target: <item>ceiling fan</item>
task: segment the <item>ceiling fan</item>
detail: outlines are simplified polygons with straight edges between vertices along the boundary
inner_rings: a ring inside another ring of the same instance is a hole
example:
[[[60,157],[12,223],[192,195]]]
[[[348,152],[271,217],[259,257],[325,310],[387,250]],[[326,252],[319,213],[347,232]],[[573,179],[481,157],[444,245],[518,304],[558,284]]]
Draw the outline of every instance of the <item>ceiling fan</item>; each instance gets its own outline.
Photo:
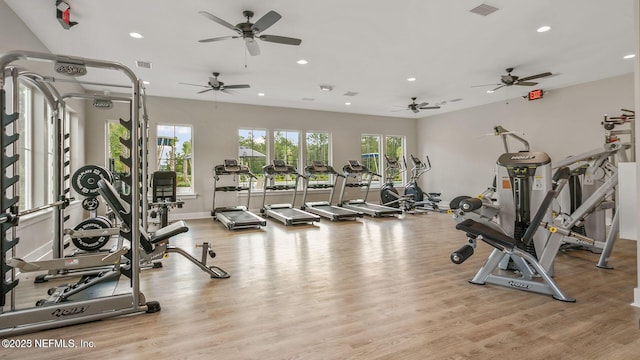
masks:
[[[411,97],[412,103],[408,104],[406,108],[401,110],[396,110],[399,111],[410,110],[414,112],[415,113],[419,113],[421,109],[422,110],[427,109],[439,109],[440,107],[439,105],[429,106],[428,107],[429,103],[425,102],[420,103],[416,103],[417,98],[415,97]]]
[[[290,45],[300,45],[301,40],[294,38],[281,36],[260,34],[265,30],[273,25],[281,18],[280,14],[272,10],[267,13],[254,23],[251,23],[250,20],[254,15],[253,11],[245,10],[242,15],[247,18],[246,22],[240,23],[235,26],[205,11],[199,11],[200,14],[219,24],[236,32],[238,35],[211,38],[199,40],[199,42],[203,43],[219,41],[223,40],[241,38],[245,40],[246,46],[250,55],[255,56],[260,54],[260,49],[255,39],[271,42]]]
[[[232,85],[225,85],[225,83],[218,80],[220,73],[216,72],[212,72],[213,77],[209,77],[209,81],[208,81],[207,85],[203,85],[186,83],[179,83],[186,85],[197,86],[206,88],[206,89],[198,92],[198,94],[210,91],[219,91],[230,94],[229,89],[233,89],[250,88],[250,85],[246,84]]]
[[[551,72],[546,72],[534,75],[523,77],[516,76],[511,74],[514,69],[515,68],[511,67],[504,70],[508,73],[501,76],[501,83],[495,84],[477,85],[472,87],[492,86],[499,85],[491,91],[495,91],[503,87],[508,86],[516,85],[523,86],[534,86],[538,84],[537,82],[533,82],[529,80],[533,80],[553,75]]]

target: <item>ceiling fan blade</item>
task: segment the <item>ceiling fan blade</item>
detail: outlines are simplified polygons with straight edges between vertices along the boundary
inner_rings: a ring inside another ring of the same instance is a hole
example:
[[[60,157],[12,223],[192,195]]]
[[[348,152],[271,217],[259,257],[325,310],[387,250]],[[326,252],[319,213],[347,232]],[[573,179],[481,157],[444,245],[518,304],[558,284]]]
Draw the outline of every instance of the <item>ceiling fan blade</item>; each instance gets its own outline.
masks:
[[[502,84],[497,84],[493,83],[491,84],[475,85],[471,86],[472,88],[476,87],[480,87],[493,86],[501,85]]]
[[[524,82],[518,81],[520,82],[517,82],[513,85],[526,86],[533,86],[539,84],[536,82]]]
[[[252,28],[255,32],[259,33],[265,30],[270,27],[274,24],[281,18],[280,14],[272,10],[273,11],[270,11],[258,20],[252,27]]]
[[[224,88],[227,89],[237,89],[246,88],[250,88],[250,85],[246,84],[240,84],[238,85],[225,85]]]
[[[198,13],[221,25],[241,34],[242,32],[240,29],[233,25],[213,15],[206,11],[199,11]]]
[[[210,38],[206,39],[198,40],[198,42],[203,43],[213,42],[218,41],[230,39],[240,38],[240,36],[225,36],[223,37]]]
[[[197,92],[199,94],[204,93],[206,92],[214,90],[211,88]]]
[[[428,106],[424,107],[420,107],[420,109],[439,109],[442,107],[438,106]]]
[[[550,72],[545,72],[539,74],[521,78],[517,81],[522,82],[526,82],[526,81],[540,78],[550,76],[553,74]]]
[[[245,41],[247,49],[251,56],[256,56],[260,54],[260,50],[258,45],[255,39],[251,38],[247,37],[249,38],[245,38]]]
[[[495,91],[496,91],[505,86],[507,85],[502,85],[500,86],[499,86],[491,90],[492,92]]]
[[[295,38],[287,37],[272,35],[262,35],[258,37],[264,41],[290,45],[300,45],[302,40],[300,39]]]
[[[419,113],[419,110],[416,108],[412,108],[411,110],[415,113]]]
[[[203,87],[208,88],[209,86],[197,84],[185,83],[180,82],[179,84],[194,86]]]
[[[421,108],[428,105],[428,104],[427,102],[423,102],[419,104],[417,104],[418,109],[419,108]]]

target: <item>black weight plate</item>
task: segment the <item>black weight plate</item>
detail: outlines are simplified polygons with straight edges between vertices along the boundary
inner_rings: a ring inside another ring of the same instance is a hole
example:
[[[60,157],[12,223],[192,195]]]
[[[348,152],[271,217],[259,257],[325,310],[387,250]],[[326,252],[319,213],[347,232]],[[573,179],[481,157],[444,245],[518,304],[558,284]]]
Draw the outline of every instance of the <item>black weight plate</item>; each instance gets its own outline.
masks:
[[[113,177],[110,171],[103,167],[96,165],[85,165],[77,170],[72,177],[72,186],[78,194],[89,197],[94,197],[98,195],[98,186],[97,184],[100,179],[104,179],[112,184],[113,180]]]
[[[111,220],[106,216],[102,215],[98,216],[95,219],[103,222],[107,228],[112,228],[113,226],[113,224]]]
[[[72,241],[77,248],[82,250],[89,251],[94,251],[98,250],[104,246],[109,240],[111,236],[105,235],[101,236],[90,237],[76,238],[72,238]],[[105,222],[105,219],[94,218],[90,218],[84,220],[75,227],[74,230],[88,230],[105,229],[110,227],[108,222]]]
[[[82,208],[87,211],[93,211],[98,209],[99,205],[99,200],[95,197],[86,197],[82,202]]]

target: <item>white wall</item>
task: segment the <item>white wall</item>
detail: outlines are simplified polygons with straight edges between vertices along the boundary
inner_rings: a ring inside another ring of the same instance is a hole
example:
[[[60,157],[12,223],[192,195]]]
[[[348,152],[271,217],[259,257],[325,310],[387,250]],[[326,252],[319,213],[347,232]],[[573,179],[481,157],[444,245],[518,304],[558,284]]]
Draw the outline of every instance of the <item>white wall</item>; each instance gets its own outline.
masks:
[[[429,155],[433,167],[432,171],[423,176],[421,186],[426,191],[441,191],[443,200],[449,200],[459,195],[477,195],[487,187],[492,179],[496,160],[505,151],[500,137],[484,135],[493,133],[494,125],[501,125],[511,131],[524,133],[523,137],[530,143],[532,151],[542,151],[548,153],[552,160],[562,158],[600,147],[604,144],[604,130],[601,124],[604,114],[619,115],[621,108],[634,108],[634,81],[633,74],[621,76],[550,91],[540,100],[532,101],[516,98],[454,112],[418,119],[418,151],[421,156]],[[504,96],[506,88],[487,96]],[[513,142],[513,151],[521,149],[518,142]]]
[[[189,124],[193,126],[194,171],[196,199],[185,199],[185,206],[181,209],[172,210],[172,214],[187,213],[210,213],[213,193],[213,184],[212,171],[213,167],[222,163],[224,159],[237,158],[238,128],[252,128],[274,130],[327,131],[331,133],[333,161],[334,168],[339,171],[348,160],[360,157],[360,137],[363,132],[384,135],[405,135],[407,140],[407,153],[416,153],[416,120],[399,118],[372,116],[330,112],[203,101],[170,98],[148,97],[147,104],[150,120],[150,144],[155,144],[155,125],[160,124]],[[86,143],[91,145],[87,147],[87,162],[94,164],[105,164],[105,122],[120,117],[128,118],[128,111],[122,106],[110,111],[94,109],[88,106],[88,120],[86,124]],[[262,200],[261,193],[252,196],[251,209],[259,208]],[[234,205],[242,201],[234,197],[226,196],[223,203],[215,205]],[[280,202],[289,201],[291,194],[281,199],[275,199],[270,202]],[[379,201],[377,194],[371,194],[371,200]],[[154,164],[150,163],[150,171],[153,171]]]
[[[52,220],[51,211],[46,211],[41,213],[25,216],[20,219],[20,225],[18,229],[18,234],[20,241],[16,248],[18,256],[27,260],[34,260],[48,253],[51,249],[51,242],[53,238]],[[43,45],[4,2],[0,0],[0,54],[17,50],[24,50],[48,53],[48,49]],[[84,150],[83,143],[84,127],[82,123],[84,119],[84,103],[70,100],[69,104],[77,115],[78,122],[72,124],[73,161],[72,166],[76,167],[84,162]],[[42,74],[52,75],[53,64],[44,62],[19,62],[20,67]],[[68,212],[72,217],[67,225],[71,227],[76,223],[80,221],[83,215],[80,206],[73,205]],[[82,88],[69,84],[57,84],[56,86],[62,94],[72,92],[81,92]],[[12,112],[9,105],[7,111]]]

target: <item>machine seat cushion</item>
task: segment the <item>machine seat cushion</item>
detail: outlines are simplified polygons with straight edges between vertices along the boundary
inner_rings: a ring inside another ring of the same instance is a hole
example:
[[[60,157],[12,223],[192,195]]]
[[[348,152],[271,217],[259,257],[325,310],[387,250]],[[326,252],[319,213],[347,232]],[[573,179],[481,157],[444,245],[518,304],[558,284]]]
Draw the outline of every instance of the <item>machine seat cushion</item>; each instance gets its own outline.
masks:
[[[181,220],[182,221],[177,221],[171,224],[156,231],[150,238],[150,243],[156,243],[160,241],[168,239],[172,237],[181,233],[187,232],[189,229],[185,222]]]
[[[479,223],[471,219],[468,219],[456,225],[456,229],[460,230],[473,235],[478,235],[482,236],[482,240],[494,247],[501,250],[513,250],[515,244],[514,239],[484,224]]]

